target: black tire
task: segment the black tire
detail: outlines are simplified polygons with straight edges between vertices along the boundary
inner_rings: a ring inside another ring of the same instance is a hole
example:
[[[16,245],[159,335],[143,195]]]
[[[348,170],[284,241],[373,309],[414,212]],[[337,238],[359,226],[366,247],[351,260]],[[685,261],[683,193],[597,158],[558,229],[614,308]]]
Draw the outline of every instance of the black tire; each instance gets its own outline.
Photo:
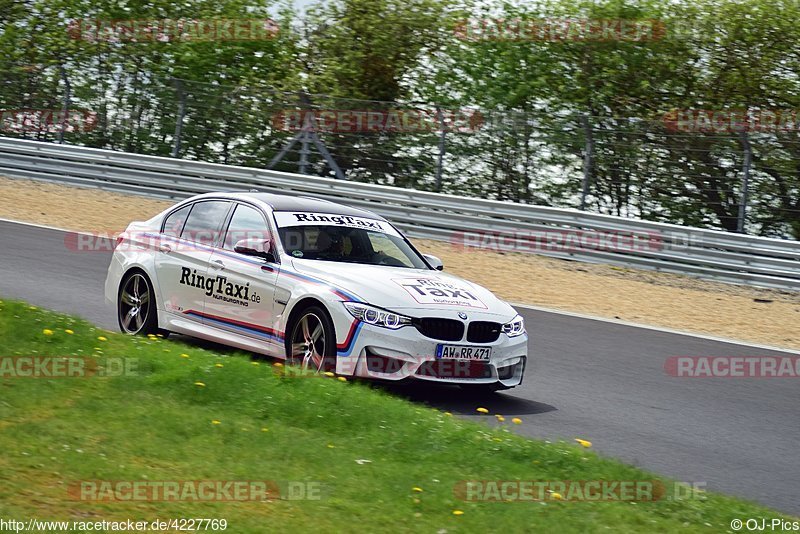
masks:
[[[335,371],[336,349],[336,342],[335,331],[332,320],[326,310],[318,306],[310,306],[299,312],[288,330],[289,334],[286,338],[286,358],[288,363],[299,366],[304,370],[318,373]]]
[[[123,333],[133,335],[166,334],[158,328],[158,321],[155,296],[153,285],[145,274],[140,271],[134,271],[126,274],[119,288],[117,302],[117,316],[120,329]]]

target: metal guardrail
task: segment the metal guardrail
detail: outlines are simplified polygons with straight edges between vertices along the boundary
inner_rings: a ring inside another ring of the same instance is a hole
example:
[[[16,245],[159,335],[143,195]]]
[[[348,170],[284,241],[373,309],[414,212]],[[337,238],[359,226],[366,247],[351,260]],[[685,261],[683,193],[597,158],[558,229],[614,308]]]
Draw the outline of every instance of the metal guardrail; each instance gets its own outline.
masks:
[[[721,281],[784,289],[800,290],[800,242],[766,238],[588,213],[582,211],[480,199],[257,169],[7,138],[0,138],[0,175],[49,181],[163,198],[177,199],[212,191],[257,189],[264,192],[320,196],[346,204],[371,210],[388,218],[412,237],[449,241],[460,246],[476,246],[491,250],[532,252],[565,259],[650,269]]]

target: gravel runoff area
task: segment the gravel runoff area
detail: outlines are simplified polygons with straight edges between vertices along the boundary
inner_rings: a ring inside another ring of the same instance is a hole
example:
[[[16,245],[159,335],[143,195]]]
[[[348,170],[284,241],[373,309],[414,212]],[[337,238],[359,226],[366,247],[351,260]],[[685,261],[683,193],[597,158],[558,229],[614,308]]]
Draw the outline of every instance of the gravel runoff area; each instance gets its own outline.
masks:
[[[444,261],[446,270],[481,284],[512,302],[739,340],[765,344],[792,349],[800,349],[800,292],[772,290],[705,281],[685,276],[562,260],[526,253],[502,253],[463,248],[447,243],[428,240],[413,240],[423,252],[437,255]],[[131,220],[145,220],[169,206],[172,202],[94,189],[0,177],[0,218],[43,224],[71,230],[108,233],[123,230]]]

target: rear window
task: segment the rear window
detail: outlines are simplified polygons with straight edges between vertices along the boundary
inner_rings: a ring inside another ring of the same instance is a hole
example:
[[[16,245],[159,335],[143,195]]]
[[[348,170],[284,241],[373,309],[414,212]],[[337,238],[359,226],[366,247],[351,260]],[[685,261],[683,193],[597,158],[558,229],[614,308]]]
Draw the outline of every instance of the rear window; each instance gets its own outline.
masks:
[[[179,237],[182,231],[192,205],[187,205],[170,214],[165,220],[162,232],[163,233],[172,237]]]

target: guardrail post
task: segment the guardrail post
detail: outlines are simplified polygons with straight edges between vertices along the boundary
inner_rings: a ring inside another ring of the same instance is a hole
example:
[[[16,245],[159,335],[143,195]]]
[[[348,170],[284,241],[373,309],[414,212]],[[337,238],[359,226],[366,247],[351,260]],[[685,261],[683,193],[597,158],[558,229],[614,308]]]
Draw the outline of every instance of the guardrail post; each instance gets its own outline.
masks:
[[[744,150],[743,173],[742,187],[741,191],[738,216],[737,231],[740,233],[746,233],[745,229],[746,213],[748,198],[749,183],[752,163],[752,149],[747,132],[743,131],[740,134],[740,139]]]
[[[589,191],[590,184],[593,165],[594,149],[594,140],[592,128],[589,115],[585,113],[581,116],[585,137],[585,148],[583,166],[583,177],[580,207],[581,211],[586,209],[586,201]]]
[[[178,96],[178,106],[173,146],[172,155],[173,158],[178,158],[180,153],[182,132],[183,121],[185,114],[186,95],[183,86],[182,80],[176,80],[176,89]]]

